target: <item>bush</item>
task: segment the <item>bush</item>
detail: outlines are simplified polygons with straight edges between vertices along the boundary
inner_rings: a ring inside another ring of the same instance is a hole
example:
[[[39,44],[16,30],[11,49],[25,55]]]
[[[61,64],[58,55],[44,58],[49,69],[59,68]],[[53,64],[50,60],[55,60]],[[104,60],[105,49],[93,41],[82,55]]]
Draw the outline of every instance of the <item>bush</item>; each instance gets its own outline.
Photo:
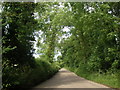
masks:
[[[17,88],[15,87],[19,88],[17,87],[22,88],[28,88],[33,87],[33,86],[38,84],[46,80],[52,76],[58,71],[59,67],[60,66],[58,66],[53,63],[49,63],[48,61],[44,61],[39,59],[34,60],[36,61],[36,64],[34,68],[29,68],[31,67],[24,66],[21,68],[10,67],[6,67],[3,72],[3,88],[7,89],[10,88]]]

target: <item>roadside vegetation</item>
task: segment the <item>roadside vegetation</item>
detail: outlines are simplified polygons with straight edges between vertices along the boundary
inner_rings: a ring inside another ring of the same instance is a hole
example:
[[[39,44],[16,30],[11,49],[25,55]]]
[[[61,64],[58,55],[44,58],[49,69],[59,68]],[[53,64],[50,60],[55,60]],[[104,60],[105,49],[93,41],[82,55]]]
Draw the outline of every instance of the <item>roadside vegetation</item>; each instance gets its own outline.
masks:
[[[111,88],[120,88],[120,80],[119,82],[120,75],[119,71],[114,73],[110,71],[106,72],[107,73],[103,72],[94,72],[86,71],[84,68],[83,70],[79,69],[75,69],[68,67],[70,68],[66,67],[65,68],[67,69],[77,74],[77,75],[86,79],[89,80],[102,84]]]
[[[18,2],[6,2],[2,4],[2,46],[3,51],[2,52],[3,56],[2,59],[2,82],[3,90],[11,90],[25,88],[30,88],[46,80],[51,77],[58,71],[60,67],[52,60],[52,56],[50,59],[49,56],[45,54],[47,52],[43,52],[41,57],[35,58],[34,59],[33,55],[35,52],[34,48],[35,38],[35,34],[38,30],[38,22],[35,18],[34,14],[37,6],[35,3],[29,2],[22,2],[24,3]],[[51,54],[51,52],[48,52],[48,54]],[[39,12],[45,12],[43,11],[45,10],[41,11]],[[45,7],[39,6],[43,8]]]
[[[70,70],[74,72],[78,75],[87,79],[107,85],[116,88],[120,88],[119,84],[120,80],[120,72],[119,74],[120,68],[120,2],[94,2],[90,3],[84,2],[62,2],[64,3],[56,2],[51,2],[53,3],[47,2],[38,3],[28,2],[3,2],[2,5],[2,10],[1,14],[2,18],[2,49],[2,68],[3,88],[5,89],[21,87],[31,87],[51,77],[62,67],[66,67]],[[38,58],[32,57],[35,55],[39,55]]]
[[[119,33],[120,25],[120,12],[119,14],[120,6],[120,2],[116,2],[118,3],[70,3],[71,7],[71,11],[68,12],[72,14],[68,14],[70,18],[68,22],[70,21],[72,27],[69,32],[66,32],[71,34],[68,38],[62,41],[62,45],[61,48],[62,56],[61,58],[64,62],[64,66],[66,67],[77,74],[78,75],[87,79],[92,80],[99,83],[107,85],[114,88],[120,88],[120,62],[120,31]]]
[[[4,89],[2,90],[6,90],[8,89],[12,90],[16,89],[14,90],[21,89],[26,89],[26,90],[33,87],[38,84],[50,78],[51,77],[58,71],[59,67],[58,67],[54,64],[49,63],[48,61],[45,61],[38,59],[34,61],[36,61],[35,67],[33,68],[31,68],[27,66],[25,66],[21,68],[16,67],[12,68],[6,68],[4,69],[3,78],[3,85]]]

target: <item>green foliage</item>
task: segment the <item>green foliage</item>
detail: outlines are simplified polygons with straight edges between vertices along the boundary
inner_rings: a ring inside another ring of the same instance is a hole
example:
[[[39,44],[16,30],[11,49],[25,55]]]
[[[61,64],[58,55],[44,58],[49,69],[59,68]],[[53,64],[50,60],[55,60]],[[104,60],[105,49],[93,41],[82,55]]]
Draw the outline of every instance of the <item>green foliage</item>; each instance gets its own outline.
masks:
[[[118,55],[119,49],[119,44],[118,44],[120,36],[116,35],[120,32],[118,32],[119,26],[118,21],[119,23],[119,16],[116,15],[111,11],[111,5],[115,3],[70,3],[72,9],[71,12],[73,13],[72,18],[73,16],[72,20],[74,29],[71,29],[70,31],[72,35],[66,40],[63,40],[62,49],[62,56],[64,61],[67,66],[75,68],[83,68],[84,66],[90,71],[97,71],[101,70],[105,72],[108,70],[111,70],[111,68],[114,68],[114,70],[120,69],[120,59]],[[117,11],[116,9],[116,13],[119,9],[119,6]],[[81,8],[81,9],[79,8],[80,6]],[[115,18],[114,15],[116,16]]]
[[[34,46],[35,36],[34,38],[35,33],[38,28],[38,24],[34,15],[35,15],[35,10],[38,4],[36,4],[32,2],[14,2],[16,3],[10,2],[4,2],[2,8],[2,40],[3,44],[2,42],[3,53],[2,51],[3,57],[2,68],[3,74],[2,76],[3,80],[2,84],[4,89],[5,88],[8,89],[8,88],[23,87],[31,87],[47,79],[57,72],[57,70],[60,68],[54,64],[49,62],[50,58],[43,58],[35,60],[33,56],[34,51],[33,44]],[[40,12],[42,12],[41,10]]]
[[[57,66],[55,65],[57,64],[52,63],[54,64],[51,64],[47,61],[40,60],[39,58],[35,60],[36,62],[36,67],[31,69],[31,68],[27,66],[23,66],[22,68],[15,67],[9,68],[11,67],[7,67],[4,69],[3,78],[3,87],[6,88],[17,88],[15,87],[24,88],[29,88],[33,87],[33,86],[38,84],[44,81],[45,80],[46,80],[52,76],[58,71],[59,67]]]
[[[81,68],[75,68],[67,67],[65,68],[76,73],[77,75],[89,80],[94,81],[98,83],[100,83],[109,87],[116,88],[120,88],[119,83],[119,79],[120,81],[119,77],[120,75],[118,70],[116,73],[114,73],[110,71],[109,71],[105,73],[100,71],[98,72],[92,72],[94,71],[91,72],[85,69],[84,67],[87,67],[85,66]]]
[[[110,72],[113,74],[117,72],[120,68],[120,31],[119,33],[120,25],[120,15],[119,11],[120,11],[119,2],[113,3],[106,2],[92,3],[73,2],[67,3],[57,3],[59,2],[49,3],[45,2],[43,3],[21,2],[12,3],[12,2],[8,3],[3,3],[2,18],[2,28],[3,36],[2,34],[3,50],[3,81],[4,79],[3,86],[5,87],[20,86],[24,86],[24,85],[28,86],[36,84],[45,80],[51,76],[59,69],[64,66],[70,68],[70,70],[75,71],[78,75],[82,75],[83,77],[90,78],[95,74],[96,77],[100,75],[100,79],[105,73]],[[35,61],[33,55],[34,51],[33,46],[35,39],[35,37],[39,39],[36,40],[36,45],[38,49],[37,52],[41,55]],[[57,58],[56,62],[55,57],[58,52],[61,52],[62,55]],[[69,31],[64,31],[65,27],[69,28]],[[89,73],[93,73],[94,74],[89,77]],[[109,73],[108,76],[104,76],[109,79]],[[116,80],[114,78],[114,83]],[[99,78],[95,80],[99,80]],[[105,78],[105,82],[107,82],[106,80]],[[117,87],[115,83],[115,87]]]
[[[119,2],[115,3],[70,3],[70,4],[71,11],[69,15],[71,15],[72,12],[72,19],[71,18],[70,22],[72,21],[71,26],[75,28],[70,29],[71,36],[68,38],[62,41],[61,47],[62,54],[62,58],[64,62],[65,67],[67,67],[72,71],[73,71],[79,75],[88,79],[92,80],[118,88],[118,81],[116,80],[120,79],[113,73],[119,73],[116,71],[120,70],[120,56],[119,52],[120,48],[119,49],[120,43],[120,38],[119,31],[118,31],[120,26],[119,21],[120,23],[119,15],[120,17],[120,13],[118,13],[120,9],[120,7],[118,6]],[[108,72],[112,72],[110,73],[114,75],[110,77],[110,74],[106,73]],[[109,79],[113,80],[114,81],[106,80]],[[115,4],[117,7],[118,8],[115,8]],[[104,77],[103,78],[103,79],[100,78]]]
[[[12,64],[18,64],[22,66],[24,64],[28,64],[32,66],[33,66],[34,61],[32,55],[34,51],[32,48],[33,43],[31,42],[34,41],[34,37],[33,34],[36,24],[35,24],[36,22],[33,15],[34,11],[35,5],[34,3],[19,3],[21,2],[11,3],[13,2],[7,3],[8,2],[4,3],[3,2],[2,9],[3,7],[2,16],[2,32],[3,42],[2,47],[3,45],[3,50],[7,50],[6,53],[3,53],[3,61],[9,60],[9,65],[10,63],[12,67]],[[9,46],[11,49],[13,50],[9,50]],[[13,48],[15,49],[12,49]],[[3,66],[4,68],[4,65]]]

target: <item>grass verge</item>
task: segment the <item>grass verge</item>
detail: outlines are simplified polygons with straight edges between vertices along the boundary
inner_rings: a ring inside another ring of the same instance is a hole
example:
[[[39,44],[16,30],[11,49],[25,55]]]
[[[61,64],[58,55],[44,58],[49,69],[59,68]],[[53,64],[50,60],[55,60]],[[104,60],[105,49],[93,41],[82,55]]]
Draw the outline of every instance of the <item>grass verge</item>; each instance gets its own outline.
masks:
[[[76,73],[77,75],[82,77],[88,80],[89,80],[102,84],[112,88],[117,88],[118,89],[119,88],[120,90],[120,73],[118,72],[114,73],[110,73],[110,72],[99,74],[101,73],[95,72],[96,73],[92,72],[93,73],[89,72],[85,72],[84,70],[76,69],[65,67],[67,69],[71,71]]]

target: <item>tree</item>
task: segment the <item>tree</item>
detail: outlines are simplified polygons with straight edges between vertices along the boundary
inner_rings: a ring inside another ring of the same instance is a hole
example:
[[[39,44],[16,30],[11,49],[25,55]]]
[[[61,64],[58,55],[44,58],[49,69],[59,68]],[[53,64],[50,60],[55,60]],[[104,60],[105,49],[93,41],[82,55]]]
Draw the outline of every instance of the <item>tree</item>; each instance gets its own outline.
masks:
[[[14,3],[6,3],[8,2],[4,3],[3,4],[2,8],[3,6],[2,19],[3,19],[2,22],[3,26],[2,24],[3,42],[3,47],[8,48],[6,47],[14,48],[14,49],[7,52],[3,54],[3,62],[5,59],[5,62],[8,61],[10,65],[10,66],[14,66],[14,64],[18,64],[20,65],[27,64],[27,63],[32,65],[33,61],[34,63],[32,55],[34,51],[32,48],[34,39],[33,33],[35,29],[35,25],[36,21],[34,19],[34,12],[35,4],[33,3],[18,3],[20,2]]]

